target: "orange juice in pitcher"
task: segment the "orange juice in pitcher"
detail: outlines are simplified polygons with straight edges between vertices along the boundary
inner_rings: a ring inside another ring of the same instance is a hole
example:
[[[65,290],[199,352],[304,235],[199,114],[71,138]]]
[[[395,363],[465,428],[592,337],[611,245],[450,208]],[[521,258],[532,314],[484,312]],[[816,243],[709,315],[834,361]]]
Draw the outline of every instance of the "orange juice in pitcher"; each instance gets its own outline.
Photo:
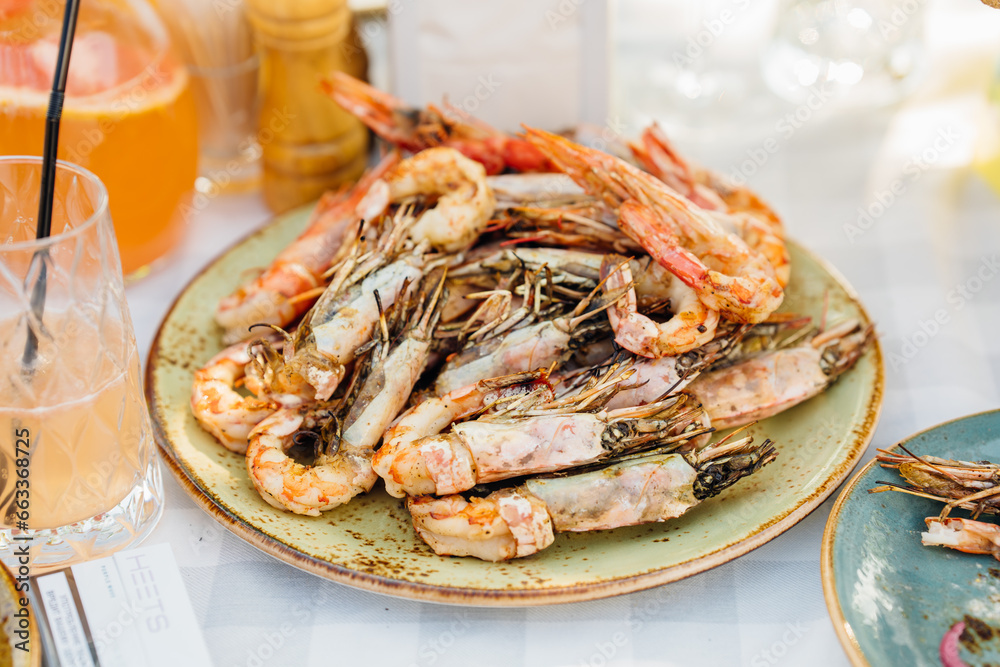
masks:
[[[195,109],[184,68],[173,58],[165,29],[153,10],[142,0],[86,0],[81,6],[72,54],[61,126],[58,157],[92,170],[107,186],[124,274],[137,276],[179,242],[197,170],[197,133]],[[46,109],[56,61],[64,0],[0,0],[0,153],[8,155],[39,155],[42,150]]]

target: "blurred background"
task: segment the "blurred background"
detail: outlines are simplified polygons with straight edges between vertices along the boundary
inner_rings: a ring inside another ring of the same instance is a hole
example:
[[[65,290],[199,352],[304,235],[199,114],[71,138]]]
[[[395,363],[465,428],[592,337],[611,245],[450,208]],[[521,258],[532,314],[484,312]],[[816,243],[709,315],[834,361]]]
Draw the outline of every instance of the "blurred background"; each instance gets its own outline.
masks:
[[[799,131],[816,132],[832,123],[867,124],[894,119],[880,146],[879,158],[902,160],[927,140],[916,128],[947,122],[962,127],[963,145],[940,166],[976,166],[985,178],[996,181],[998,118],[995,93],[1000,52],[1000,13],[976,1],[940,2],[933,0],[650,0],[513,2],[496,16],[477,11],[449,12],[453,0],[425,0],[415,3],[359,3],[359,34],[368,52],[370,81],[418,106],[447,97],[475,107],[475,115],[503,129],[516,130],[522,122],[543,124],[551,129],[581,121],[603,126],[604,133],[629,138],[655,120],[683,150],[736,178],[754,179],[773,155]],[[470,97],[481,77],[494,81],[483,100]]]

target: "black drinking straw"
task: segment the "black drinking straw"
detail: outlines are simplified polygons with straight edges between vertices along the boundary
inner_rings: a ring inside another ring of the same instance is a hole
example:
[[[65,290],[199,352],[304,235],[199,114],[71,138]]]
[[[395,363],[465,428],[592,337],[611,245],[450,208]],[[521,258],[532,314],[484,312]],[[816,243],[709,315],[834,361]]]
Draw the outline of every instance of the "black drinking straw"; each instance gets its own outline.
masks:
[[[38,215],[36,222],[36,240],[50,236],[54,195],[59,130],[72,47],[78,15],[80,0],[67,0],[64,14],[55,73],[46,116]],[[38,275],[32,290],[31,307],[37,321],[41,324],[47,289],[47,249],[39,249],[33,257],[31,267],[37,267]],[[26,369],[31,367],[37,355],[38,341],[34,330],[29,322],[22,364]],[[33,272],[29,268],[28,277]]]

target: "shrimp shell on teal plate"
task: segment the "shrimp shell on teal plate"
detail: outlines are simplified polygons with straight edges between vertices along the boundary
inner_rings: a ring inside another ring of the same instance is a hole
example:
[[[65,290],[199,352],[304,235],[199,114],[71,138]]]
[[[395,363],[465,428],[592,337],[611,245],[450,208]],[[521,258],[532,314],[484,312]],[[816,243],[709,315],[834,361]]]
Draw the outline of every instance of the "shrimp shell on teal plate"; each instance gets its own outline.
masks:
[[[960,621],[966,625],[957,642],[958,655],[969,667],[1000,664],[1000,563],[988,555],[972,555],[941,547],[922,546],[920,533],[926,529],[924,519],[939,515],[943,503],[896,492],[868,493],[881,482],[902,483],[897,471],[882,468],[873,460],[846,485],[831,513],[824,533],[821,563],[824,594],[834,627],[853,665],[857,667],[941,666],[940,647],[945,634]],[[969,461],[997,460],[1000,452],[1000,411],[990,411],[947,422],[910,436],[900,444],[914,454]],[[949,516],[968,517],[966,510],[954,509]],[[996,523],[995,516],[985,515],[979,520]]]
[[[402,502],[386,494],[380,483],[368,494],[315,518],[275,510],[259,497],[247,477],[244,458],[226,450],[198,425],[188,406],[193,372],[224,346],[212,316],[219,299],[232,291],[247,269],[265,265],[306,226],[310,206],[283,215],[222,254],[184,289],[167,315],[152,346],[147,366],[146,389],[159,445],[171,473],[195,502],[233,533],[267,553],[318,576],[366,590],[415,599],[480,606],[524,606],[587,600],[645,589],[690,576],[729,561],[773,539],[803,519],[835,490],[859,461],[872,436],[881,406],[883,385],[882,355],[877,343],[826,393],[751,428],[756,440],[773,439],[779,454],[775,462],[676,520],[608,531],[558,535],[553,546],[531,557],[498,564],[467,558],[439,558],[417,537]],[[833,269],[795,243],[790,243],[794,274],[782,309],[820,318],[826,298],[830,323],[856,317],[866,324],[870,321],[852,289]]]

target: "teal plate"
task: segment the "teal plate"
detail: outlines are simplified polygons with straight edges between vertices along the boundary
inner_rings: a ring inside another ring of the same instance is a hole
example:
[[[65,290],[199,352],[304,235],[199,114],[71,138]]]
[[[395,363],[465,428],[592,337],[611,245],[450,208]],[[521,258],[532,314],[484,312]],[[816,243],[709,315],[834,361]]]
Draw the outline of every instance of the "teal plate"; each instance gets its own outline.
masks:
[[[821,563],[824,592],[834,627],[853,665],[879,667],[942,665],[938,649],[943,636],[955,623],[966,620],[966,629],[959,642],[959,654],[970,667],[1000,666],[1000,563],[988,555],[972,555],[945,548],[921,546],[924,517],[939,515],[941,503],[896,492],[868,493],[879,481],[900,482],[897,471],[880,467],[873,460],[850,481],[833,507],[824,535]],[[1000,411],[991,411],[947,422],[914,435],[899,443],[915,454],[971,461],[1000,459]],[[969,513],[957,509],[951,516],[967,517]]]

